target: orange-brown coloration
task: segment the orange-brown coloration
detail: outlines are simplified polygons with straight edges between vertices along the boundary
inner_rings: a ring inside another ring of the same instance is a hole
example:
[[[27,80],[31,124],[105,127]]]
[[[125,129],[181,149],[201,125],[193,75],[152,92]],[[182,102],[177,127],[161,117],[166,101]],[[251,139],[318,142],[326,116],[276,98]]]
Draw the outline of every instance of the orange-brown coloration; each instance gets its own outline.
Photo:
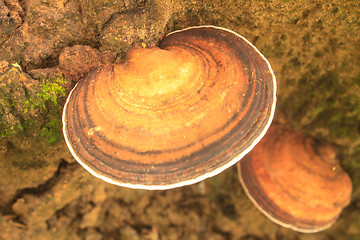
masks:
[[[259,209],[271,219],[280,224],[302,232],[316,232],[329,227],[338,217],[345,206],[350,202],[352,187],[350,178],[341,168],[335,158],[335,153],[332,147],[319,143],[313,139],[298,132],[287,130],[278,125],[272,125],[266,135],[246,158],[239,162],[240,179],[248,195]]]
[[[164,38],[159,48],[140,48],[131,50],[122,64],[102,68],[90,74],[77,85],[68,98],[63,117],[65,138],[74,157],[88,170],[95,175],[107,181],[118,185],[136,188],[155,189],[165,189],[193,183],[216,174],[234,164],[256,144],[266,131],[273,117],[275,102],[275,78],[267,61],[252,45],[240,36],[228,30],[212,27],[198,27],[172,33]]]

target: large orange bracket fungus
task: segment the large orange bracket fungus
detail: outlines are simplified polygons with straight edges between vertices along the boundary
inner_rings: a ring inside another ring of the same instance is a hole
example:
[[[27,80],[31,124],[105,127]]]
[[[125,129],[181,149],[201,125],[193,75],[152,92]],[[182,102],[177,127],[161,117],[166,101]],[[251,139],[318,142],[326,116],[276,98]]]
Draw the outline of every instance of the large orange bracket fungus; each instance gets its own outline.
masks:
[[[123,63],[117,65],[101,67],[80,81],[69,95],[64,109],[63,120],[63,130],[66,142],[75,159],[92,174],[108,182],[124,187],[147,189],[167,189],[195,183],[219,173],[236,163],[252,149],[265,134],[273,118],[276,99],[276,83],[274,74],[269,63],[259,51],[247,40],[235,32],[222,28],[210,26],[198,26],[170,33],[162,40],[160,47],[146,48],[137,48],[130,51]]]

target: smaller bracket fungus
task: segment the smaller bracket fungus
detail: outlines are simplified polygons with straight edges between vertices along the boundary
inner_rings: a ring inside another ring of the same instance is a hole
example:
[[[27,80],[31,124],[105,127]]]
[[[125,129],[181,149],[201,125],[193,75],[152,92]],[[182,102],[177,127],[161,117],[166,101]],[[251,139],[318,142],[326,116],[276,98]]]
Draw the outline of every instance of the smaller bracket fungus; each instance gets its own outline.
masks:
[[[263,136],[271,123],[274,114],[276,85],[275,77],[269,63],[259,51],[247,40],[233,31],[213,26],[199,26],[169,33],[161,42],[160,47],[131,49],[122,64],[99,68],[80,81],[69,95],[63,112],[63,131],[66,142],[72,154],[78,162],[92,174],[108,182],[125,187],[147,189],[167,189],[195,183],[219,173],[234,164],[250,151]]]
[[[278,125],[273,124],[265,136],[247,157],[238,163],[238,168],[240,180],[248,196],[260,211],[276,223],[300,232],[318,232],[330,227],[336,220],[342,211],[350,202],[352,190],[351,180],[347,174],[340,166],[335,158],[335,150],[328,145],[321,144],[313,139],[295,131],[290,131]]]

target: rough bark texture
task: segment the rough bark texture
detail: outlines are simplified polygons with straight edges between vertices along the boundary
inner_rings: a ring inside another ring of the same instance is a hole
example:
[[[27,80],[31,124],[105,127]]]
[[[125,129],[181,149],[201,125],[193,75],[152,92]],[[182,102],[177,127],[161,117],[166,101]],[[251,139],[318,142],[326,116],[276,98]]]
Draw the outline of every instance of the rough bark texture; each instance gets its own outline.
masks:
[[[0,0],[0,239],[214,239],[359,239],[360,233],[360,78],[360,1],[312,1],[308,0],[298,1],[275,0],[271,1],[207,0],[202,1],[188,0],[91,0]],[[354,189],[352,201],[334,226],[323,232],[315,234],[300,234],[272,223],[255,208],[245,195],[238,181],[236,169],[232,168],[213,178],[195,185],[167,191],[145,191],[128,189],[112,186],[93,177],[76,163],[69,152],[61,135],[61,113],[66,95],[80,78],[99,65],[120,61],[131,47],[141,45],[154,46],[167,32],[195,25],[216,25],[230,29],[244,36],[256,46],[271,63],[278,81],[278,102],[275,120],[337,146],[339,161],[352,178]]]

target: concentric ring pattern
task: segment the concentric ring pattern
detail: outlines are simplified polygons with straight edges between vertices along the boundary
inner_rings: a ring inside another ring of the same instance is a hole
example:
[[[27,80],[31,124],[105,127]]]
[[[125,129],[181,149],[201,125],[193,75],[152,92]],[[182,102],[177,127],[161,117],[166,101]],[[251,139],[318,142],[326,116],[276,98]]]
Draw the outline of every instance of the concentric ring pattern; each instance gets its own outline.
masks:
[[[133,188],[154,189],[166,189],[191,184],[219,173],[234,164],[253,148],[265,133],[272,120],[276,101],[275,94],[276,88],[275,77],[268,62],[254,46],[241,36],[229,30],[211,26],[200,26],[169,33],[162,41],[159,48],[137,48],[130,51],[123,63],[99,68],[80,81],[70,94],[66,103],[63,116],[64,134],[68,147],[78,162],[94,175],[114,184]]]

